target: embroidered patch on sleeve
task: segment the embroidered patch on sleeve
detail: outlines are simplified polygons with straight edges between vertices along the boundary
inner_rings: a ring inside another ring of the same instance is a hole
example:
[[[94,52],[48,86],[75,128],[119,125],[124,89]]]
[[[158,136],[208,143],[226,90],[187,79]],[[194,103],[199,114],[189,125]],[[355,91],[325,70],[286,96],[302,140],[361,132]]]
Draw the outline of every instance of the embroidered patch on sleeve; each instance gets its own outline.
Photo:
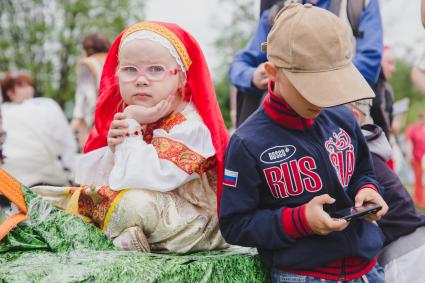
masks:
[[[233,171],[226,169],[225,170],[223,184],[227,186],[236,187],[237,185],[238,176],[238,172]]]
[[[216,166],[216,160],[215,156],[211,157],[207,159],[201,155],[196,152],[192,150],[182,143],[165,137],[154,137],[152,140],[152,144],[157,152],[159,158],[163,159],[168,160],[174,164],[185,172],[190,175],[196,173],[200,175]]]

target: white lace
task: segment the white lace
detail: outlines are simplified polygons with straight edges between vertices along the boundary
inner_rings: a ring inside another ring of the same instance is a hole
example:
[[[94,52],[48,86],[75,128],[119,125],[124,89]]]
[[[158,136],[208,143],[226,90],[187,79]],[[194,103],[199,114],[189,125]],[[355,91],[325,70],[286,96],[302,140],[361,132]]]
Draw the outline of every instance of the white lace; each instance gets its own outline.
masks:
[[[186,74],[186,71],[183,64],[181,59],[177,51],[168,39],[152,31],[144,30],[140,30],[138,31],[133,33],[126,37],[121,44],[121,47],[125,44],[133,40],[147,39],[160,44],[166,48],[177,62],[184,74]]]

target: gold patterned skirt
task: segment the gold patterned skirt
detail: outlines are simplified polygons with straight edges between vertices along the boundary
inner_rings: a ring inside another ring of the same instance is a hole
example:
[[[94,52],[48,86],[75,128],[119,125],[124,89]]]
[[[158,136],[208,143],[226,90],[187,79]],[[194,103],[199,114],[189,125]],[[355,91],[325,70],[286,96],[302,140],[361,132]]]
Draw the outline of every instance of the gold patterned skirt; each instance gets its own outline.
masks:
[[[130,250],[184,253],[196,251],[203,251],[221,249],[228,247],[220,233],[216,211],[216,192],[210,184],[213,179],[205,172],[200,178],[193,180],[170,192],[162,192],[140,189],[130,189],[115,191],[106,186],[57,187],[41,186],[31,188],[33,192],[37,193],[57,207],[79,215],[88,221],[92,222],[103,230],[105,234],[113,240],[114,244],[124,250]]]

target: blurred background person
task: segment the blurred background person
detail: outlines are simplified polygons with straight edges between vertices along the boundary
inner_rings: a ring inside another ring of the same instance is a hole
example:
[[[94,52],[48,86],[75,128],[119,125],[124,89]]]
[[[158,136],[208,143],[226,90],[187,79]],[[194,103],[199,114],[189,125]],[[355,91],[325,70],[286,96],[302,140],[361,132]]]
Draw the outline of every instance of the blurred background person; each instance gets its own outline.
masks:
[[[423,166],[425,153],[425,111],[423,111],[418,114],[418,118],[416,122],[408,126],[405,134],[407,143],[406,146],[406,155],[407,159],[411,164],[414,175],[415,189],[414,194],[414,198],[416,205],[420,207],[425,208],[425,201],[423,189],[423,176],[424,170]]]
[[[405,127],[409,111],[410,103],[410,99],[406,97],[395,102],[393,106],[393,118],[391,131],[390,142],[392,149],[392,168],[404,184],[411,183],[413,178],[413,175],[405,155],[405,137],[403,131]]]
[[[1,107],[0,109],[0,167],[3,163],[3,145],[6,135],[5,130],[4,132],[2,124],[2,120]],[[0,90],[0,105],[2,102],[1,87]]]
[[[373,100],[372,105],[370,110],[370,114],[373,120],[374,124],[378,125],[384,132],[387,139],[391,138],[390,137],[391,127],[393,119],[394,92],[391,86],[388,81],[392,76],[395,70],[395,60],[391,53],[390,47],[386,44],[384,48],[381,61],[381,68],[378,79],[376,83],[373,88],[376,96]]]
[[[83,148],[94,122],[94,115],[98,94],[99,85],[103,67],[110,45],[110,41],[103,35],[99,33],[90,33],[82,40],[83,56],[77,67],[77,86],[75,96],[75,103],[71,128],[77,135],[81,150]]]
[[[424,98],[425,96],[425,51],[414,64],[412,67],[411,74],[411,79],[415,87]]]
[[[421,0],[421,18],[423,26],[425,27],[425,0]]]
[[[380,7],[378,0],[340,1],[322,0],[289,0],[279,1],[263,0],[261,3],[261,9],[266,9],[261,14],[254,34],[246,48],[237,54],[230,66],[228,74],[230,83],[237,88],[237,124],[238,126],[250,116],[258,107],[268,86],[268,78],[264,69],[264,64],[267,60],[266,54],[261,48],[261,43],[267,41],[267,36],[274,21],[274,17],[285,4],[292,2],[297,2],[303,4],[309,4],[328,10],[341,18],[352,31],[352,39],[354,54],[352,59],[355,66],[371,86],[374,86],[378,79],[383,49],[383,29],[381,19]]]
[[[3,101],[1,105],[1,111],[3,115],[3,126],[7,134],[3,149],[4,161],[2,168],[8,172],[27,186],[33,186],[38,184],[61,185],[68,185],[74,165],[77,147],[74,136],[71,131],[67,120],[60,106],[53,100],[49,98],[34,98],[34,87],[32,77],[24,72],[7,72],[1,83]]]

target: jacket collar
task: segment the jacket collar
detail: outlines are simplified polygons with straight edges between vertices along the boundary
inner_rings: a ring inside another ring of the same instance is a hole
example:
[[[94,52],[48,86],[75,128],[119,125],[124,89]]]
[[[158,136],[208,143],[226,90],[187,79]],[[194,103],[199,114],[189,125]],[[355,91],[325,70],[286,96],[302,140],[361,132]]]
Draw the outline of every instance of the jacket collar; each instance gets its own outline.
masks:
[[[279,124],[283,126],[288,128],[297,130],[302,131],[312,127],[314,122],[314,118],[310,119],[306,119],[297,114],[289,105],[284,99],[274,93],[274,81],[269,81],[268,89],[268,93],[265,98],[263,102],[263,106],[267,115],[273,120]]]

